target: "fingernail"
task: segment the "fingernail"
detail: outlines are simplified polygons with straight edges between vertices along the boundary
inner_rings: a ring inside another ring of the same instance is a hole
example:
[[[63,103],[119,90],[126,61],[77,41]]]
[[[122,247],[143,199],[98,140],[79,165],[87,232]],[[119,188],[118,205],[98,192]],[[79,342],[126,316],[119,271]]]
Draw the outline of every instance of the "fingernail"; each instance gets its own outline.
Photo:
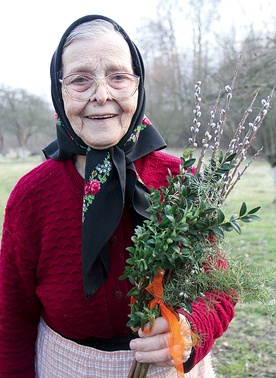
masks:
[[[143,362],[143,353],[139,352],[136,352],[135,357],[135,358],[137,361],[138,362]]]
[[[130,349],[135,350],[136,350],[136,342],[133,340],[131,340],[130,345]]]

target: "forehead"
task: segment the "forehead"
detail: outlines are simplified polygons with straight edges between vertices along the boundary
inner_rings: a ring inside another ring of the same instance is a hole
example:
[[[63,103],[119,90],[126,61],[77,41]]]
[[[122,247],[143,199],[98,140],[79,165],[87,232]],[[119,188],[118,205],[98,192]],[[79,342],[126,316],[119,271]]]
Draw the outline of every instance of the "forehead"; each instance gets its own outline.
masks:
[[[112,66],[122,69],[132,69],[132,59],[129,47],[123,36],[116,32],[107,32],[93,37],[86,37],[74,41],[68,46],[64,50],[62,57],[63,72],[68,74],[82,68],[91,70],[93,71],[99,69],[105,69]]]

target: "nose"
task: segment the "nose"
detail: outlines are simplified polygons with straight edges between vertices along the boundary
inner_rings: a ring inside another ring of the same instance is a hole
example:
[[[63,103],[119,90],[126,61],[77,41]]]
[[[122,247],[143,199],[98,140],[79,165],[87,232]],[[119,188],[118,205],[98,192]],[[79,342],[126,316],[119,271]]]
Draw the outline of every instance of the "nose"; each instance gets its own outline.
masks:
[[[109,93],[106,84],[102,79],[101,81],[96,83],[94,94],[91,96],[90,101],[97,101],[100,105],[104,105],[106,101],[112,99],[112,98]]]

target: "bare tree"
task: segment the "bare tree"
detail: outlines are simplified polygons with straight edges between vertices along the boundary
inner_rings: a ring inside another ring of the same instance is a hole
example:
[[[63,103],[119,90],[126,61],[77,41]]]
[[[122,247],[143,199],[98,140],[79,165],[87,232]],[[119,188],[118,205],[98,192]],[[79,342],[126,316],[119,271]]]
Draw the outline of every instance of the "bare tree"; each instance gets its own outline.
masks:
[[[210,32],[212,21],[217,18],[216,6],[220,0],[207,1],[203,0],[192,2],[188,0],[184,1],[174,0],[160,0],[157,5],[156,19],[143,19],[138,31],[139,42],[145,61],[146,66],[147,112],[151,119],[160,130],[170,146],[181,146],[186,145],[193,116],[193,89],[196,82],[201,79],[206,81],[209,71],[207,36]],[[187,37],[181,25],[190,25],[194,36],[192,43],[185,49],[181,44]]]
[[[181,10],[179,4],[179,0],[159,0],[157,7],[156,19],[143,19],[138,32],[139,46],[142,52],[145,61],[146,71],[147,109],[147,114],[159,129],[169,144],[174,145],[179,140],[179,130],[183,124],[187,123],[184,116],[188,114],[186,110],[186,101],[187,97],[184,91],[188,91],[187,73],[190,65],[180,53],[176,37],[175,22]]]
[[[193,34],[193,57],[194,55],[193,63],[194,81],[202,80],[208,75],[209,67],[209,59],[211,58],[209,55],[210,35],[214,35],[212,31],[212,23],[219,19],[218,7],[221,0],[188,0],[189,8],[188,15],[191,21],[191,26]]]
[[[28,142],[31,136],[37,133],[44,133],[53,123],[53,112],[50,107],[50,105],[41,98],[35,95],[28,93],[26,90],[17,88],[15,89],[4,87],[0,87],[0,110],[1,114],[0,123],[0,130],[7,132],[15,136],[18,142],[19,154],[23,158],[25,158]]]

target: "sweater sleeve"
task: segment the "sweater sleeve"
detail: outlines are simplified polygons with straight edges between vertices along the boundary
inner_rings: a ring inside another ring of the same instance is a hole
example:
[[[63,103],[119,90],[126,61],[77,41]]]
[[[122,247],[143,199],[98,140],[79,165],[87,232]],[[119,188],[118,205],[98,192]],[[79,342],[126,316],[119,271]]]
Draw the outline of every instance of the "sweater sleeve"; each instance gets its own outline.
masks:
[[[192,315],[188,314],[184,311],[180,310],[178,312],[182,313],[189,320],[193,332],[196,336],[198,340],[196,346],[194,347],[192,356],[185,364],[185,372],[188,372],[211,351],[216,339],[222,336],[227,329],[231,320],[234,318],[234,303],[228,296],[221,293],[209,292],[211,293],[205,293],[205,299],[199,299],[194,303],[192,303]]]
[[[36,259],[33,252],[35,235],[27,235],[25,228],[27,208],[29,201],[24,196],[24,191],[20,191],[15,194],[15,189],[9,199],[6,210],[2,236],[0,258],[0,367],[0,378],[35,378],[35,373],[34,366],[35,344],[37,330],[37,326],[40,316],[40,305],[35,292],[36,282]]]

